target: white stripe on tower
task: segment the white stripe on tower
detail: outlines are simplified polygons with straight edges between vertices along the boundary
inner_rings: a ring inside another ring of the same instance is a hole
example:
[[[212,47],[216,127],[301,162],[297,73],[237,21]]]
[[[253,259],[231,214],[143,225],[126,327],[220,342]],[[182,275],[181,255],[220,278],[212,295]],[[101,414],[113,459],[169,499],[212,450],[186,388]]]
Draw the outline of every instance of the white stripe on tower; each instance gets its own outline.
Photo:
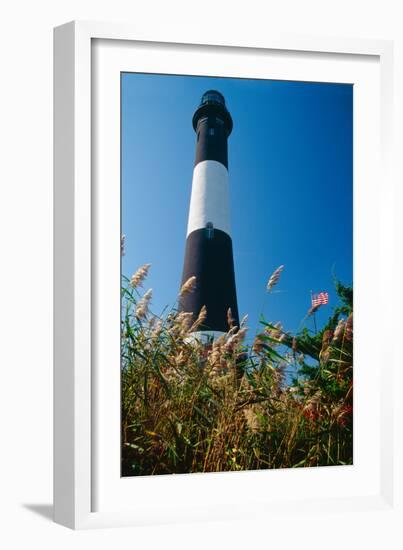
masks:
[[[187,231],[187,236],[194,230],[205,228],[208,223],[212,223],[215,229],[219,229],[230,235],[229,187],[228,174],[227,168],[220,162],[213,160],[206,160],[200,162],[194,167],[188,224]]]

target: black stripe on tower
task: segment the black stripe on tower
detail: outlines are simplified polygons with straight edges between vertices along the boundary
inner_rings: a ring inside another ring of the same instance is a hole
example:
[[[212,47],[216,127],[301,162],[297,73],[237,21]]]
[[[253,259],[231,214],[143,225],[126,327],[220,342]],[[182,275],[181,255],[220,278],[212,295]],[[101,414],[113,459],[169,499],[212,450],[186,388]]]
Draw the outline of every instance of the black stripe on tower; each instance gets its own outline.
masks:
[[[193,127],[196,133],[197,137],[195,164],[207,160],[214,160],[220,162],[228,169],[228,158],[227,139],[231,132],[233,127],[232,118],[225,105],[225,100],[221,93],[214,90],[209,90],[203,95],[201,104],[195,112],[193,116]]]
[[[189,234],[186,241],[185,259],[182,280],[182,284],[192,276],[196,276],[196,287],[193,292],[184,296],[180,302],[180,311],[194,312],[194,318],[196,318],[204,304],[207,310],[207,316],[202,329],[225,332],[229,330],[227,319],[227,310],[231,308],[234,324],[239,326],[239,318],[237,305],[232,243],[231,237],[222,230],[198,229]],[[212,230],[214,235],[209,234]]]

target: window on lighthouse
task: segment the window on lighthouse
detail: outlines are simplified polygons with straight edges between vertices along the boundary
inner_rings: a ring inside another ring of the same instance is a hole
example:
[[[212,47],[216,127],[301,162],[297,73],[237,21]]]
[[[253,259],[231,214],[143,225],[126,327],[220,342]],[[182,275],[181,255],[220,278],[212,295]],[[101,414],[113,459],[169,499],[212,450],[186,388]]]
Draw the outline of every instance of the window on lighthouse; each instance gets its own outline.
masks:
[[[208,222],[205,227],[206,231],[206,235],[207,239],[212,239],[214,236],[214,227],[212,222]]]
[[[209,127],[209,135],[213,136],[215,134],[215,130],[212,126],[210,129]]]

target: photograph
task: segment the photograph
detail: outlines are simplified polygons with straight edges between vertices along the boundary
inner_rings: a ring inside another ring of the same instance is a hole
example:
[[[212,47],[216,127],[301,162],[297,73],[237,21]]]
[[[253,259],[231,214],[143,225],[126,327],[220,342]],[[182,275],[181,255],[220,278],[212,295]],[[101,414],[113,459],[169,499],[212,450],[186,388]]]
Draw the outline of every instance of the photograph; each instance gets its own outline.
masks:
[[[120,81],[121,187],[121,349],[121,477],[353,465],[353,100],[353,84],[189,75],[122,72]]]

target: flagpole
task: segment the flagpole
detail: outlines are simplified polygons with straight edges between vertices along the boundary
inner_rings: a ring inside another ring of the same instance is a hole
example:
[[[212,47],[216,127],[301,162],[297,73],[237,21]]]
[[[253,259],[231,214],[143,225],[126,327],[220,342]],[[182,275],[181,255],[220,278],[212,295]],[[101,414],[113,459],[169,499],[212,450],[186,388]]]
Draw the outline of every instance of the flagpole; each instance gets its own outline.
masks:
[[[315,334],[316,336],[317,332],[316,315],[316,310],[314,310],[312,315],[313,315],[314,326]],[[313,295],[312,290],[310,291],[311,295],[311,307],[313,307]]]

